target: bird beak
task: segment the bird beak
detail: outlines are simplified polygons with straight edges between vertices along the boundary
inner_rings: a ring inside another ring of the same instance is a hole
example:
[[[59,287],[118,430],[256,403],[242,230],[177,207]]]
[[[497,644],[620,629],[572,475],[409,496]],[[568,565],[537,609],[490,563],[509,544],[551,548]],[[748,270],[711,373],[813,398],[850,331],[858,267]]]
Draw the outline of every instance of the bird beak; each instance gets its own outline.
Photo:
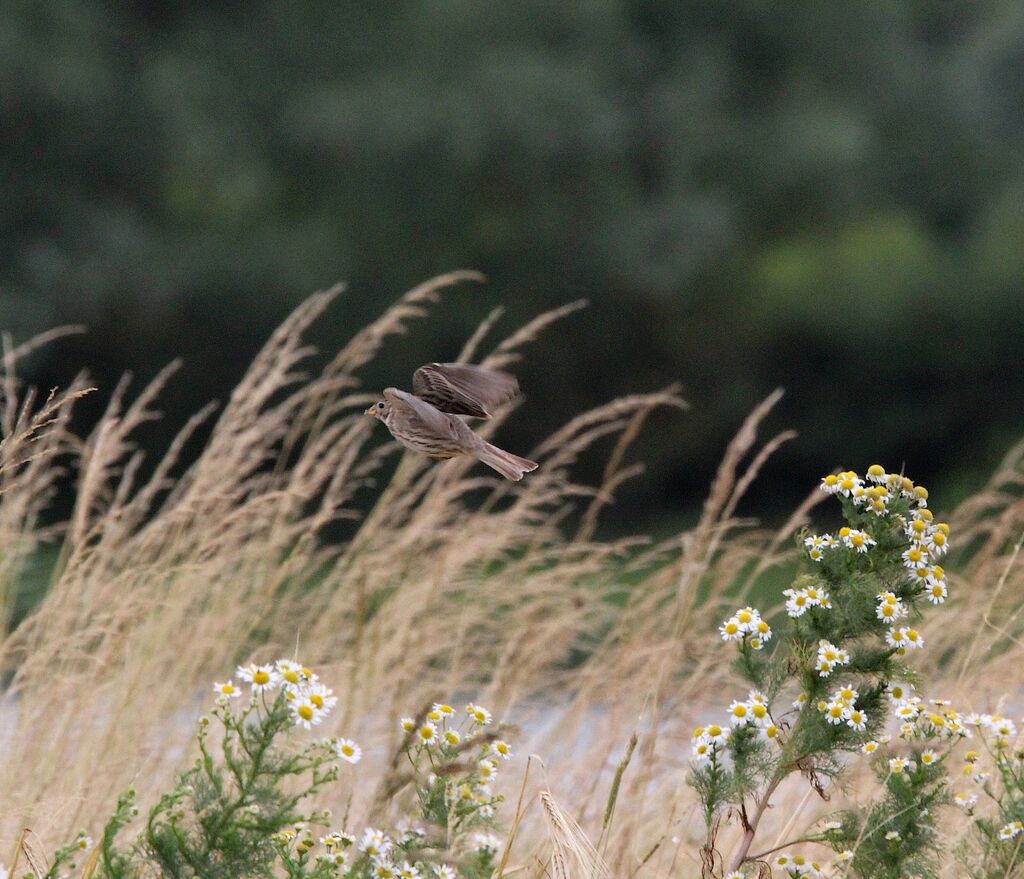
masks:
[[[376,416],[376,404],[372,404],[370,407],[365,410],[364,414],[371,416]]]

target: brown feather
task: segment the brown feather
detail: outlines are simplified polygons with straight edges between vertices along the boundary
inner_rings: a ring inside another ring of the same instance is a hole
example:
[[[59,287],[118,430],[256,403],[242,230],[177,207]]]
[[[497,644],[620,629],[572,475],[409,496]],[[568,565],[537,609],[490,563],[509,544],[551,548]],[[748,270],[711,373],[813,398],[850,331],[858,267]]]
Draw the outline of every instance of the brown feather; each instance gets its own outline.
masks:
[[[413,391],[419,397],[445,413],[484,418],[490,418],[490,410],[512,399],[519,391],[518,382],[513,375],[467,364],[441,363],[430,363],[415,371],[413,379]]]
[[[390,410],[385,423],[394,436],[405,445],[434,457],[447,458],[470,452],[474,446],[476,437],[468,427],[456,418],[440,411],[429,403],[407,392],[388,387],[383,393]]]

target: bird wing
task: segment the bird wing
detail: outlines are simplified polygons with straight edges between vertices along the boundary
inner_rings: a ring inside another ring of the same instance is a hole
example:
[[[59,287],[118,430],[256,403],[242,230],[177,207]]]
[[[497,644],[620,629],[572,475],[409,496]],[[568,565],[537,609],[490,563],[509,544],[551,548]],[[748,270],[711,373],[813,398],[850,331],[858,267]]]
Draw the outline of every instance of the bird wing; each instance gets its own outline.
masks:
[[[489,418],[491,409],[504,403],[516,396],[519,390],[517,379],[510,374],[467,364],[445,363],[430,363],[417,370],[413,377],[413,390],[416,395],[441,411],[452,414]]]
[[[393,388],[384,389],[383,395],[390,404],[395,417],[398,421],[400,430],[404,427],[425,428],[439,438],[458,439],[456,429],[450,418],[431,404],[407,392]]]

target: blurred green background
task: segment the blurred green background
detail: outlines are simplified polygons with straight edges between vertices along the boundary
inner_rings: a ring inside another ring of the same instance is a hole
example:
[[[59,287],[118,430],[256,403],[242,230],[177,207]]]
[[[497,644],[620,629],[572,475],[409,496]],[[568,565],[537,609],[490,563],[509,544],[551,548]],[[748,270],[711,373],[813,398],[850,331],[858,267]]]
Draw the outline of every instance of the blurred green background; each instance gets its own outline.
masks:
[[[472,328],[497,304],[507,305],[506,329],[542,310],[585,295],[592,305],[534,346],[519,372],[529,398],[501,433],[502,445],[523,452],[575,412],[620,394],[682,381],[692,412],[658,417],[635,452],[650,468],[612,515],[618,528],[659,527],[699,505],[726,442],[752,405],[778,384],[788,391],[771,424],[801,432],[760,479],[750,510],[778,515],[834,465],[862,468],[876,460],[941,490],[945,506],[974,488],[1024,430],[1021,344],[1024,325],[1024,6],[1018,2],[768,2],[761,0],[591,2],[190,3],[9,0],[0,31],[3,190],[0,199],[0,325],[20,339],[58,323],[83,322],[90,331],[33,356],[30,377],[48,387],[86,367],[105,389],[127,368],[143,379],[180,354],[187,365],[163,399],[168,422],[143,438],[156,449],[185,416],[211,398],[224,399],[274,325],[308,293],[344,278],[352,288],[317,331],[317,344],[331,349],[408,287],[436,273],[467,266],[487,273],[490,284],[449,294],[434,318],[389,351],[368,375],[371,383],[404,385],[419,362],[453,357]]]

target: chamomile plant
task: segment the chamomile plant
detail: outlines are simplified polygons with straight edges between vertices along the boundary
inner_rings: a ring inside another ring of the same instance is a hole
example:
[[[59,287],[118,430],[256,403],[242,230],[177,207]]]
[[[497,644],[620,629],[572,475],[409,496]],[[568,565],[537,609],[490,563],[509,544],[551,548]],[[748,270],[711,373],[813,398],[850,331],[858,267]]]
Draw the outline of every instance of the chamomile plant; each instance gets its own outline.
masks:
[[[140,816],[135,788],[124,792],[85,868],[81,855],[95,846],[85,831],[55,853],[49,871],[30,874],[36,879],[63,879],[83,871],[95,879],[139,879],[158,875],[170,879],[235,879],[239,877],[306,879],[482,879],[492,874],[502,847],[497,815],[502,799],[493,789],[500,768],[513,754],[487,709],[471,702],[461,710],[439,702],[419,717],[400,720],[401,749],[391,771],[382,781],[383,797],[378,803],[382,823],[356,828],[339,827],[330,810],[315,807],[316,798],[362,761],[362,746],[350,738],[309,738],[337,706],[337,698],[313,670],[286,658],[272,664],[240,666],[231,679],[213,683],[213,707],[197,722],[197,759],[144,815]],[[132,843],[120,847],[117,837],[140,821],[143,826]]]
[[[913,654],[925,646],[924,613],[947,601],[948,585],[941,561],[949,548],[950,529],[929,510],[927,489],[874,464],[863,477],[851,471],[825,476],[820,488],[840,503],[845,524],[834,533],[799,535],[806,568],[782,594],[786,625],[777,633],[759,608],[742,607],[720,625],[720,634],[737,652],[736,669],[744,681],[720,721],[693,731],[691,782],[700,796],[707,829],[704,858],[706,876],[753,875],[768,865],[787,875],[825,875],[828,871],[875,877],[926,874],[934,825],[934,806],[945,794],[943,762],[951,746],[967,732],[958,713],[950,705],[926,703],[914,690]],[[829,829],[804,839],[821,844],[814,856],[755,845],[759,825],[781,781],[797,773],[819,792],[853,760],[865,756],[875,762],[885,794],[862,814],[846,813]],[[741,836],[732,853],[716,851],[720,822],[732,814],[738,818]],[[900,732],[893,738],[882,733],[895,716]]]

